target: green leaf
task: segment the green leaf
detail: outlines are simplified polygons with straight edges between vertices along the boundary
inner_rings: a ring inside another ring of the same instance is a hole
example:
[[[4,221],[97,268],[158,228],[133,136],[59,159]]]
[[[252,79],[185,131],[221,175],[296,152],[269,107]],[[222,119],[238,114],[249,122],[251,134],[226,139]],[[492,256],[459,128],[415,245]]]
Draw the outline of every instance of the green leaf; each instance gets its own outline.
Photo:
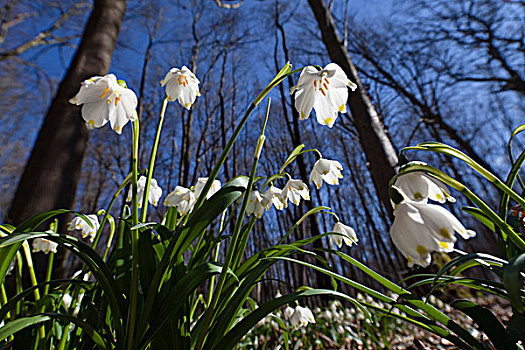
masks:
[[[83,333],[89,336],[97,346],[98,348],[103,349],[107,349],[108,347],[99,333],[90,325],[73,316],[63,314],[55,313],[45,313],[42,315],[48,316],[53,319],[57,319],[63,321],[73,323],[82,329]]]
[[[4,283],[5,277],[10,266],[11,261],[13,261],[14,257],[22,244],[22,241],[17,243],[6,247],[0,247],[0,285]]]
[[[176,284],[170,288],[165,297],[161,300],[157,300],[155,310],[157,310],[153,318],[150,322],[150,326],[146,333],[142,338],[140,342],[141,344],[140,348],[146,347],[152,340],[155,336],[170,319],[174,315],[187,303],[189,297],[196,289],[199,285],[209,278],[214,275],[220,274],[222,270],[222,266],[208,262],[195,267],[188,273],[178,280]],[[236,278],[232,271],[227,272]]]
[[[157,262],[155,258],[156,254],[153,248],[152,238],[152,234],[150,230],[140,233],[138,245],[139,249],[139,254],[138,258],[139,262],[139,275],[142,288],[145,294],[148,290],[151,283],[151,280],[155,272],[157,266]]]
[[[0,329],[0,341],[1,341],[21,330],[39,323],[47,321],[51,319],[51,317],[47,315],[35,315],[37,316],[32,316],[20,318],[7,323],[2,327]]]
[[[503,350],[510,349],[516,349],[515,345],[509,341],[506,330],[492,312],[468,300],[456,300],[450,304],[452,307],[463,312],[475,321],[479,327],[488,337],[495,347],[497,349]]]
[[[475,218],[492,231],[496,233],[496,229],[494,224],[486,215],[483,211],[478,208],[472,207],[461,207],[461,210],[467,213]]]
[[[503,272],[503,281],[513,307],[517,312],[519,314],[524,314],[524,307],[522,299],[523,278],[521,272],[525,270],[525,253],[516,256],[510,260],[508,265],[504,267]]]
[[[117,335],[118,341],[123,339],[122,318],[125,302],[116,285],[116,281],[113,278],[110,271],[98,254],[92,248],[82,241],[74,237],[66,235],[59,234],[52,232],[29,232],[25,233],[19,233],[6,237],[0,238],[0,248],[9,246],[28,239],[43,237],[56,243],[69,250],[79,257],[89,268],[92,272],[94,276],[100,284],[104,291],[112,312],[112,319]]]
[[[7,303],[0,308],[0,320],[2,320],[6,317],[7,313],[15,307],[18,302],[31,293],[36,289],[50,284],[67,283],[82,285],[85,289],[87,285],[91,285],[93,283],[87,281],[71,279],[59,279],[57,280],[52,280],[47,282],[43,282],[36,285],[28,288],[24,290],[16,295],[10,298]]]

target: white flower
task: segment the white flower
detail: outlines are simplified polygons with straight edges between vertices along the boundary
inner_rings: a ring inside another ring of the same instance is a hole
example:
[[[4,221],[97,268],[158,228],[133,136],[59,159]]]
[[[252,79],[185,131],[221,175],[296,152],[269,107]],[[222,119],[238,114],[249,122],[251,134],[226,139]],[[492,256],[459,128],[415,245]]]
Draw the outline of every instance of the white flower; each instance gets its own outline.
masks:
[[[200,195],[208,179],[207,177],[205,178],[198,178],[197,182],[195,186],[195,196],[197,199]],[[208,199],[214,194],[221,188],[221,182],[218,180],[214,180],[207,194],[206,195],[206,199]]]
[[[313,180],[318,190],[321,187],[323,179],[328,185],[339,185],[339,179],[343,177],[341,173],[343,169],[342,165],[337,161],[332,160],[328,160],[321,158],[314,165],[312,170],[310,174],[310,184]]]
[[[16,257],[12,260],[11,260],[10,264],[7,270],[6,275],[10,275],[15,266]]]
[[[263,199],[263,203],[266,208],[266,210],[269,210],[272,204],[279,210],[283,210],[285,206],[285,204],[282,197],[282,190],[274,186],[270,186],[262,195]]]
[[[93,227],[90,227],[88,223],[83,218],[78,216],[69,222],[67,228],[69,231],[80,230],[83,238],[89,237],[90,241],[93,241],[98,230],[100,226],[97,215],[93,214],[85,215],[85,216],[91,223]]]
[[[394,213],[395,217],[390,232],[392,240],[395,245],[408,260],[408,266],[411,267],[415,264],[425,267],[429,265],[432,251],[440,251],[449,252],[453,250],[454,243],[456,239],[453,232],[457,232],[465,239],[475,236],[475,232],[470,230],[466,230],[456,217],[442,207],[421,202],[416,202],[405,200],[398,205]]]
[[[283,313],[284,318],[290,321],[292,316],[293,316],[295,310],[289,306],[287,305]]]
[[[81,87],[76,96],[69,100],[69,102],[78,105],[83,104],[82,111],[82,117],[86,122],[86,126],[90,129],[102,127],[109,121],[112,129],[121,134],[122,128],[130,120],[134,121],[137,117],[136,109],[137,103],[137,97],[133,91],[120,85],[114,74],[109,74],[103,77],[96,76],[82,82]]]
[[[402,192],[408,196],[413,201],[426,201],[428,199],[442,203],[444,203],[447,199],[452,202],[456,200],[451,196],[450,196],[445,185],[440,181],[422,172],[411,172],[403,175],[396,179],[394,185],[402,190]]]
[[[307,119],[311,112],[312,107],[315,109],[317,120],[321,125],[325,125],[332,127],[338,115],[338,112],[345,113],[348,94],[347,86],[354,90],[358,87],[349,80],[343,70],[336,63],[329,63],[321,72],[311,65],[304,68],[298,80],[298,84],[291,89],[291,93],[296,92],[295,99],[295,108],[299,111],[301,119]]]
[[[72,297],[70,294],[66,293],[65,293],[62,298],[62,301],[64,305],[68,310],[71,305],[72,299]]]
[[[176,188],[170,193],[166,197],[164,201],[164,206],[176,206],[178,211],[181,216],[191,211],[196,201],[195,195],[190,189],[180,186],[176,186]]]
[[[297,328],[300,326],[304,327],[308,325],[308,323],[316,323],[313,315],[310,309],[307,307],[296,306],[296,307],[293,314],[290,319],[293,328]]]
[[[330,235],[330,245],[332,246],[335,244],[339,248],[341,248],[343,241],[347,246],[351,246],[353,244],[357,244],[358,240],[354,229],[350,227],[339,222],[334,225],[332,232],[342,233],[342,236],[338,235]]]
[[[168,101],[174,101],[176,98],[182,106],[189,110],[191,106],[195,101],[197,96],[200,96],[199,87],[199,81],[193,73],[185,66],[180,69],[176,68],[172,68],[161,82],[161,86],[166,86],[166,94],[168,98]]]
[[[301,197],[305,200],[310,200],[309,193],[309,189],[303,181],[290,179],[286,184],[282,191],[281,196],[282,200],[285,204],[286,207],[289,200],[296,205],[298,205]]]
[[[57,251],[58,244],[44,238],[36,238],[33,240],[32,247],[33,247],[32,252],[38,252],[40,251],[46,254],[50,252],[56,253]],[[45,231],[48,232],[54,232],[52,231]]]
[[[148,201],[155,206],[157,206],[159,200],[162,195],[162,189],[158,185],[156,180],[152,178],[151,180],[149,192],[148,197]],[[137,182],[137,197],[138,207],[141,208],[144,195],[144,191],[146,183],[147,178],[145,176],[141,176]],[[128,193],[127,200],[129,203],[132,199],[132,188],[130,188]]]
[[[263,198],[258,191],[255,191],[255,190],[250,192],[246,209],[246,212],[248,216],[255,214],[256,217],[260,219],[265,210],[265,207],[263,203]]]

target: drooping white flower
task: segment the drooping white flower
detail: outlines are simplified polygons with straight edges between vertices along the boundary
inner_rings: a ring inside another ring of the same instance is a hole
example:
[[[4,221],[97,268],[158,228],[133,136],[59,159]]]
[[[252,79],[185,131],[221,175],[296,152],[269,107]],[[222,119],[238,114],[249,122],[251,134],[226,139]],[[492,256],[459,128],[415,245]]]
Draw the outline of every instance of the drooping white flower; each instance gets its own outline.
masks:
[[[72,301],[73,300],[71,295],[69,293],[65,293],[62,298],[62,301],[64,305],[68,310],[71,305]]]
[[[353,244],[357,244],[358,239],[357,238],[355,231],[352,227],[345,225],[339,222],[334,225],[332,232],[342,233],[342,236],[338,235],[330,235],[330,245],[332,246],[335,244],[339,248],[341,248],[343,241],[347,246],[351,246]]]
[[[346,104],[348,96],[348,86],[354,91],[357,86],[349,80],[343,70],[336,63],[330,63],[321,71],[311,65],[304,68],[299,77],[298,84],[291,89],[291,93],[296,92],[295,99],[295,107],[300,114],[300,119],[307,119],[311,112],[311,108],[315,109],[317,121],[322,125],[326,125],[331,128],[337,118],[339,112],[346,113]]]
[[[93,227],[90,227],[88,223],[83,218],[78,216],[69,222],[67,228],[69,231],[80,230],[83,238],[89,237],[90,241],[93,241],[98,230],[100,226],[97,215],[93,214],[88,215],[84,216],[89,220]]]
[[[32,252],[38,252],[40,251],[46,254],[50,252],[56,253],[57,251],[58,244],[47,239],[43,238],[36,238],[33,240],[32,247],[33,247]],[[52,231],[45,231],[48,232],[54,232]]]
[[[122,127],[130,120],[134,121],[137,117],[136,109],[137,103],[137,97],[133,91],[120,85],[112,73],[102,77],[98,76],[93,77],[81,83],[81,87],[76,96],[69,100],[69,102],[78,105],[83,104],[81,113],[86,125],[89,129],[98,128],[103,126],[109,121],[112,129],[120,135],[122,131]]]
[[[312,311],[307,307],[296,306],[293,314],[290,319],[293,328],[297,328],[301,326],[305,327],[310,323],[316,323]]]
[[[284,311],[283,310],[283,315],[286,320],[290,321],[292,316],[293,316],[295,310],[291,307],[287,305]]]
[[[339,179],[343,177],[341,173],[343,169],[342,165],[337,161],[333,160],[329,160],[321,158],[315,163],[310,174],[310,184],[313,180],[318,190],[321,187],[323,179],[328,185],[339,185]]]
[[[176,206],[179,214],[183,215],[191,211],[196,201],[195,195],[190,189],[180,186],[176,186],[176,188],[170,193],[166,197],[164,201],[164,206]]]
[[[258,191],[255,190],[250,192],[246,209],[246,214],[249,216],[253,214],[258,218],[260,219],[265,210],[265,207],[263,203],[263,198]]]
[[[199,81],[193,73],[185,66],[180,69],[176,68],[172,68],[161,82],[161,86],[166,86],[166,94],[168,98],[168,101],[174,101],[177,99],[182,106],[189,110],[195,101],[197,96],[200,96],[199,87]]]
[[[151,180],[150,187],[148,195],[148,200],[152,205],[157,206],[159,200],[162,195],[162,189],[158,185],[156,180],[152,178]],[[147,178],[145,176],[141,176],[137,182],[137,196],[138,208],[141,208],[144,195],[144,192]],[[130,188],[128,193],[127,200],[129,203],[132,199],[132,188]]]
[[[449,194],[445,185],[440,181],[422,172],[411,172],[403,175],[396,179],[394,185],[402,190],[402,192],[408,196],[412,201],[427,201],[427,199],[443,203],[447,200],[453,202],[456,200]]]
[[[422,202],[417,202],[406,200],[398,204],[394,213],[395,217],[390,232],[392,240],[395,245],[408,260],[408,266],[412,267],[415,263],[424,267],[429,266],[431,259],[430,253],[434,251],[443,252],[448,252],[452,251],[456,239],[454,232],[458,233],[465,239],[475,236],[475,232],[471,230],[467,230],[454,215],[442,207]]]
[[[282,190],[274,186],[270,186],[262,195],[263,199],[263,203],[266,208],[266,210],[269,210],[272,204],[279,210],[283,210],[285,206],[285,204],[283,201],[282,194]]]
[[[205,178],[198,178],[197,182],[195,185],[195,196],[197,199],[200,195],[208,179],[207,177]],[[221,182],[218,180],[214,180],[207,194],[206,195],[206,199],[208,199],[214,194],[221,188]]]
[[[299,204],[301,196],[305,200],[310,200],[309,191],[307,185],[303,181],[299,180],[290,179],[286,184],[283,189],[281,195],[282,200],[287,208],[288,200],[297,205]]]

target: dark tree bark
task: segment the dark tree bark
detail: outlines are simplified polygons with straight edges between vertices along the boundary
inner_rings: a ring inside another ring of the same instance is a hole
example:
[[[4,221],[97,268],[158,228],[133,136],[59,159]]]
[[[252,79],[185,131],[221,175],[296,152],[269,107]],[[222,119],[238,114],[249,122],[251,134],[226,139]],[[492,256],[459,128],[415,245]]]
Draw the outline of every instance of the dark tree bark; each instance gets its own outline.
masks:
[[[67,102],[78,92],[82,81],[93,76],[107,74],[125,11],[125,0],[94,0],[94,6],[86,27],[80,44],[69,68],[59,87],[45,118],[18,186],[8,214],[8,221],[16,225],[31,216],[44,211],[60,208],[72,208],[81,168],[82,161],[88,138],[88,132],[80,115],[80,108]]]
[[[357,91],[349,93],[348,103],[359,137],[360,144],[365,153],[371,175],[377,194],[392,219],[393,212],[388,194],[388,185],[390,178],[396,174],[395,167],[397,163],[397,154],[388,136],[386,131],[358,77],[356,68],[353,64],[343,41],[338,35],[336,25],[329,9],[322,0],[307,0],[321,29],[322,38],[332,62],[337,63],[352,81],[358,85]]]

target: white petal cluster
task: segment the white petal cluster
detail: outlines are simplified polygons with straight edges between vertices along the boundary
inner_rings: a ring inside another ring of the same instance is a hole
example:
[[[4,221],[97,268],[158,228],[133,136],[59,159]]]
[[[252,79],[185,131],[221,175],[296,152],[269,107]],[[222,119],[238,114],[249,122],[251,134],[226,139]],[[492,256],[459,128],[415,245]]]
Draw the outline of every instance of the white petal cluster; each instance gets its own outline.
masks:
[[[346,104],[348,97],[348,87],[354,90],[358,87],[349,80],[343,70],[336,63],[330,63],[325,68],[320,71],[313,66],[308,66],[304,68],[299,77],[298,84],[291,89],[291,93],[295,92],[295,107],[300,114],[300,119],[307,119],[313,107],[315,109],[317,120],[321,125],[326,125],[331,128],[337,118],[339,112],[346,113]]]
[[[345,225],[338,221],[334,226],[332,231],[335,232],[343,234],[341,235],[330,235],[330,246],[336,245],[340,249],[344,241],[347,246],[351,246],[353,244],[357,244],[358,240],[355,231],[352,227]]]
[[[310,323],[316,323],[315,319],[311,310],[307,307],[296,306],[294,311],[292,315],[289,319],[290,322],[293,328],[305,327]]]
[[[272,205],[272,204],[279,210],[283,210],[285,206],[285,202],[283,199],[282,194],[282,190],[274,186],[270,186],[262,195],[263,199],[263,203],[266,208],[266,210],[269,210]]]
[[[313,180],[318,190],[321,187],[323,180],[330,185],[339,185],[339,179],[343,177],[341,173],[343,169],[342,165],[337,161],[333,160],[329,160],[321,158],[315,163],[310,174],[310,184]]]
[[[184,215],[192,210],[196,200],[195,194],[189,189],[182,186],[177,186],[172,192],[167,195],[164,201],[164,206],[176,206],[177,210],[180,215]]]
[[[437,202],[444,203],[447,199],[452,202],[456,200],[451,196],[450,196],[446,187],[442,182],[422,172],[410,172],[412,173],[407,173],[397,178],[394,184],[398,188],[413,201],[426,201],[430,199]]]
[[[166,86],[166,94],[168,98],[168,101],[173,101],[178,100],[179,104],[189,110],[195,101],[197,96],[200,96],[199,87],[199,81],[193,73],[185,66],[180,69],[176,68],[172,68],[161,82],[161,86]]]
[[[74,219],[70,221],[67,227],[68,231],[72,231],[76,230],[80,231],[83,238],[89,237],[91,243],[94,239],[96,234],[100,226],[97,215],[92,214],[84,216],[91,222],[92,228],[85,220],[85,219],[79,216],[75,217]]]
[[[431,258],[430,253],[434,251],[443,252],[448,252],[452,251],[456,238],[454,235],[455,231],[465,239],[475,236],[475,232],[471,230],[467,230],[455,216],[441,206],[419,202],[406,200],[399,203],[394,213],[395,217],[390,232],[392,240],[395,245],[408,260],[408,266],[411,267],[415,264],[425,267],[429,265]]]
[[[56,253],[57,251],[58,244],[47,239],[43,238],[36,238],[33,240],[32,247],[32,252],[42,252],[46,254],[50,252]],[[52,231],[45,231],[48,232],[54,232]]]
[[[203,190],[208,179],[207,177],[202,177],[204,178],[198,178],[198,180],[195,186],[195,197],[198,198]],[[206,199],[208,199],[214,194],[221,188],[221,182],[218,180],[214,180],[207,194],[206,195]]]
[[[149,192],[148,196],[148,200],[152,205],[157,206],[159,200],[162,195],[162,189],[158,185],[156,180],[152,178],[151,180]],[[141,208],[147,179],[145,176],[141,176],[137,182],[137,195],[138,207]],[[132,189],[130,188],[128,193],[127,200],[129,203],[132,199]]]
[[[281,196],[282,200],[287,208],[288,200],[298,206],[301,198],[305,200],[310,200],[309,191],[308,187],[303,181],[299,180],[289,179],[282,191]]]
[[[247,205],[246,210],[247,215],[250,216],[253,214],[258,218],[260,219],[265,210],[264,200],[262,196],[260,195],[259,191],[255,190],[250,192]]]
[[[86,125],[90,129],[103,127],[109,121],[112,129],[119,134],[121,134],[123,126],[125,126],[129,120],[134,121],[137,117],[136,109],[137,103],[137,97],[133,91],[120,85],[113,73],[102,77],[98,76],[93,77],[81,83],[81,87],[76,96],[69,100],[69,102],[78,105],[83,104],[81,113]]]

